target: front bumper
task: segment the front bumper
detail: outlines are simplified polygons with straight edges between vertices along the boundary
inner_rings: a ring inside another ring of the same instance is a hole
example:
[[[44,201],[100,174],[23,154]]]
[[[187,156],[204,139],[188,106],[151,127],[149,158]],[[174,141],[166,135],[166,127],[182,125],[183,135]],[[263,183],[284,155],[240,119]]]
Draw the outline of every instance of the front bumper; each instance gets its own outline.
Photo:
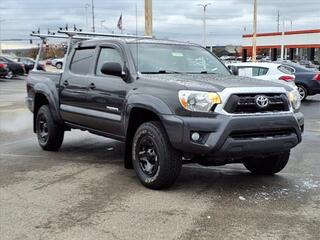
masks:
[[[285,114],[236,116],[218,115],[214,118],[194,117],[186,117],[171,115],[165,115],[162,120],[167,132],[173,147],[184,152],[204,156],[217,156],[224,155],[241,156],[249,155],[253,153],[266,153],[286,151],[296,146],[301,140],[301,134],[303,130],[304,122],[304,118],[302,113],[288,113]],[[200,141],[196,142],[190,139],[193,132],[198,132],[201,136]]]

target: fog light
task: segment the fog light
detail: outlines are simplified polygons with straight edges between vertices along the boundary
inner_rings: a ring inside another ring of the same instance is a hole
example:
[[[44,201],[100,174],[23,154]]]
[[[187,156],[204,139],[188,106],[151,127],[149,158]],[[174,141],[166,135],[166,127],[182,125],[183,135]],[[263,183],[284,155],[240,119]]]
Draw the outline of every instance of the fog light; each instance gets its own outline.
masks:
[[[192,133],[191,137],[193,141],[198,141],[200,138],[200,134],[197,132],[193,132],[195,133]]]

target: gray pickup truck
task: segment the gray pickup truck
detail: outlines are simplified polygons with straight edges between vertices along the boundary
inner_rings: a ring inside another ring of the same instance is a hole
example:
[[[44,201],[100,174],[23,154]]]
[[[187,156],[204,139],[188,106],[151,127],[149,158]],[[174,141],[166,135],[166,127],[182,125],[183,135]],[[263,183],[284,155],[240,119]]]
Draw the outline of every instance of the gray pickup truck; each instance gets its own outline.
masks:
[[[125,142],[124,164],[126,168],[133,168],[142,184],[149,188],[160,189],[171,186],[179,175],[183,163],[198,163],[205,166],[215,166],[236,163],[241,163],[254,174],[274,174],[282,170],[288,162],[290,150],[300,142],[304,124],[303,114],[299,112],[300,104],[299,93],[284,85],[234,76],[230,72],[216,56],[198,45],[165,40],[121,38],[104,38],[77,42],[70,48],[62,74],[32,70],[27,81],[27,105],[34,115],[34,131],[37,135],[40,146],[45,150],[54,151],[58,150],[63,142],[64,132],[73,129],[85,130],[95,134]]]

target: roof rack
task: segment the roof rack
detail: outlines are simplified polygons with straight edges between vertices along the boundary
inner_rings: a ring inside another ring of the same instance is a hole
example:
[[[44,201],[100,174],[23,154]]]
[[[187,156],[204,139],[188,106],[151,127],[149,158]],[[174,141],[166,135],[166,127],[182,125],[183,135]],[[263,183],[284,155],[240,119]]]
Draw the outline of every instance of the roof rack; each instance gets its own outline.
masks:
[[[70,37],[63,35],[48,34],[32,33],[31,32],[30,36],[37,37],[42,38],[40,39],[53,38],[66,39]],[[72,38],[76,39],[85,40],[90,39],[89,37],[79,36],[75,36]]]
[[[89,32],[77,31],[61,30],[62,29],[58,30],[58,33],[66,34],[69,36],[78,36],[76,35],[84,36],[101,37],[107,37],[132,38],[142,38],[151,39],[154,37],[152,36],[144,36],[140,35],[124,34],[103,33]]]
[[[154,37],[150,36],[133,35],[127,34],[116,34],[102,33],[88,32],[84,32],[80,29],[78,29],[74,24],[74,28],[72,32],[68,30],[68,26],[67,24],[65,28],[60,28],[57,32],[61,34],[57,36],[54,32],[50,32],[49,28],[47,34],[42,34],[40,33],[40,29],[39,27],[38,31],[34,31],[29,35],[35,37],[39,37],[42,41],[42,43],[45,43],[47,38],[52,38],[67,39],[67,49],[66,53],[64,57],[64,62],[66,62],[68,54],[70,53],[71,43],[73,39],[82,40],[86,40],[91,39],[95,37],[106,37],[125,38],[146,39],[151,39]],[[34,69],[32,70],[37,71],[37,68],[41,53],[43,48],[43,44],[40,44],[39,51],[36,59],[36,63]],[[64,71],[65,64],[63,64],[63,69]],[[66,35],[61,35],[64,34]]]

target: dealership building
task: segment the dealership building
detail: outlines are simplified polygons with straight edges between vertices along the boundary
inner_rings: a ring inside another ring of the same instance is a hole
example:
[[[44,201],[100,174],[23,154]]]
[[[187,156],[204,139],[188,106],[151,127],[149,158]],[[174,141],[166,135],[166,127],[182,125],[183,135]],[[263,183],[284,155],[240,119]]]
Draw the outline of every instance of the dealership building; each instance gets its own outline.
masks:
[[[283,32],[261,33],[257,34],[256,40],[257,50],[257,54],[269,55],[272,61],[274,61],[281,57],[281,52],[283,52],[284,59],[291,60],[301,60],[320,61],[320,29],[316,29],[312,30],[308,30],[290,31]],[[246,59],[252,56],[252,50],[253,34],[247,34],[243,35],[242,54],[242,59]]]

